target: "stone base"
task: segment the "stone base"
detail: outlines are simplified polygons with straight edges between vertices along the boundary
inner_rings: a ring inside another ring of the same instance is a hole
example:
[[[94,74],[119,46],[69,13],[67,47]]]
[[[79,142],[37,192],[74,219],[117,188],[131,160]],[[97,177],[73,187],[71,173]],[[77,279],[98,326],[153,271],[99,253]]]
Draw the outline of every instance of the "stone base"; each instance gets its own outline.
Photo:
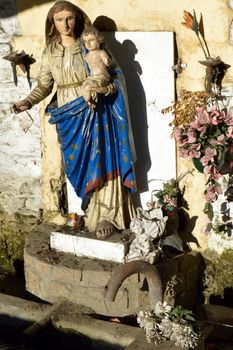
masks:
[[[51,248],[60,251],[67,253],[70,253],[76,256],[83,257],[93,258],[97,259],[117,262],[121,263],[125,262],[125,257],[128,252],[129,247],[128,243],[122,241],[119,233],[115,233],[109,237],[105,240],[97,239],[95,233],[88,233],[88,235],[84,233],[79,234],[74,232],[73,230],[73,234],[69,233],[57,232],[51,232],[50,240],[50,244]]]
[[[50,232],[58,232],[62,229],[56,226],[40,225],[32,234],[28,235],[24,250],[25,276],[27,290],[41,299],[52,303],[56,302],[59,298],[63,297],[74,303],[83,305],[93,309],[95,313],[105,315],[119,317],[134,314],[141,310],[151,309],[148,287],[144,274],[135,274],[126,279],[122,284],[113,303],[104,299],[105,291],[105,287],[109,279],[114,273],[114,269],[119,266],[119,263],[82,257],[78,257],[71,254],[57,251],[50,248]],[[157,268],[161,277],[163,289],[174,274],[183,282],[178,285],[176,292],[176,303],[188,308],[192,308],[196,305],[200,303],[200,292],[199,285],[202,274],[202,259],[200,253],[190,253],[165,260],[158,264]]]

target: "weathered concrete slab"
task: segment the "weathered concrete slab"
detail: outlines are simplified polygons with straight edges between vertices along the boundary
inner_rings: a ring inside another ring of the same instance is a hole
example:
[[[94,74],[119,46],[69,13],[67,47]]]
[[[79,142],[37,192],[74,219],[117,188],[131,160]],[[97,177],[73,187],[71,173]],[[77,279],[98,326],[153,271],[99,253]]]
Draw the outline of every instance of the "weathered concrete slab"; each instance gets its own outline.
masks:
[[[233,326],[233,309],[229,307],[218,305],[208,304],[204,304],[206,305],[201,305],[198,311],[201,317],[202,315],[202,319],[205,319],[213,322],[219,324],[229,325]]]
[[[82,234],[76,233],[71,234],[59,232],[51,232],[50,239],[50,244],[51,248],[67,253],[70,253],[76,256],[92,258],[116,262],[121,263],[125,262],[125,257],[128,252],[128,244],[122,241],[119,232],[112,235],[106,240],[101,240],[97,239],[94,233],[80,233]]]
[[[42,304],[28,300],[0,293],[0,326],[5,326],[8,324],[12,326],[21,328],[25,323],[29,323],[36,322],[43,317],[44,313],[48,311],[51,305],[46,304]]]
[[[61,331],[67,332],[68,330],[72,334],[77,334],[91,340],[96,345],[92,348],[95,349],[100,348],[101,342],[109,345],[109,348],[131,350],[150,350],[154,349],[163,350],[180,350],[183,348],[175,346],[172,342],[167,342],[157,346],[153,344],[148,344],[143,330],[139,328],[123,324],[100,320],[92,317],[93,312],[94,311],[81,305],[77,305],[63,299],[61,306],[56,312],[56,316],[51,319],[53,326]],[[30,324],[36,322],[40,323],[44,316],[48,314],[53,308],[53,306],[38,303],[2,294],[0,294],[0,327],[2,325],[1,321],[5,321],[7,316],[9,320],[8,327],[18,328],[25,331],[28,326],[27,322]],[[204,349],[204,340],[201,340],[199,346],[194,350],[200,350]]]

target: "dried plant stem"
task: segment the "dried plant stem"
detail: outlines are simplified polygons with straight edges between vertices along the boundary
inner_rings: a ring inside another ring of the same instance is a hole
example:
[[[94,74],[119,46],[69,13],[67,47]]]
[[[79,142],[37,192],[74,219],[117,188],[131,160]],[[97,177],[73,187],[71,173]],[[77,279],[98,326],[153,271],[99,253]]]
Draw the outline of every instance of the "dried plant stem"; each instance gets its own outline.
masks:
[[[205,49],[201,40],[198,34],[197,36],[203,51],[206,59],[209,57],[211,56],[207,56]],[[207,53],[209,51],[207,48]],[[205,41],[204,42],[205,44]]]
[[[208,55],[208,57],[211,57],[209,49],[206,41],[204,37],[203,36],[202,34],[202,38],[206,48]]]

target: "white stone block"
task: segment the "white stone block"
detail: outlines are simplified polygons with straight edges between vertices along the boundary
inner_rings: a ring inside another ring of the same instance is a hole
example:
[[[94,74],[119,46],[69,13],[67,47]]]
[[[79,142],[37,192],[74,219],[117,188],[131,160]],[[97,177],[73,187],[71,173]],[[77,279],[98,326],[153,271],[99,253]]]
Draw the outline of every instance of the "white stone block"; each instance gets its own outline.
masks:
[[[51,232],[50,239],[50,244],[51,248],[64,252],[73,254],[80,257],[96,258],[96,259],[112,261],[122,263],[125,261],[125,257],[128,251],[128,243],[121,241],[119,234],[114,234],[109,237],[108,240],[101,240],[94,238],[94,234],[88,233],[88,237],[86,234],[71,234],[59,232]]]

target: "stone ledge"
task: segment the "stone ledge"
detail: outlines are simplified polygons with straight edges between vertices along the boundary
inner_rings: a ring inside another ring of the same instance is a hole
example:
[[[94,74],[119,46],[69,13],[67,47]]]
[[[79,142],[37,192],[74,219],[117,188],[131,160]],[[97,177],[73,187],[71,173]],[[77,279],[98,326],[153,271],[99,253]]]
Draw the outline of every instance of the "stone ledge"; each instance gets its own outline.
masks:
[[[131,350],[151,350],[155,349],[162,350],[182,350],[182,347],[176,347],[172,342],[167,342],[157,346],[147,343],[144,330],[138,327],[133,327],[128,325],[100,320],[92,317],[94,311],[89,308],[86,308],[82,305],[78,305],[64,300],[62,306],[57,311],[58,317],[54,317],[51,321],[53,326],[60,331],[68,332],[73,335],[77,335],[76,338],[72,337],[72,349],[76,347],[80,349],[80,339],[84,336],[89,340],[102,348],[100,343],[104,341],[105,345],[108,344],[109,348]],[[54,307],[50,305],[45,305],[15,297],[5,295],[0,293],[0,309],[1,313],[0,322],[0,326],[11,328],[15,330],[27,331],[28,326],[35,322],[40,322],[51,310]],[[202,339],[199,345],[195,350],[204,350],[204,339]],[[81,338],[77,338],[80,334]]]

